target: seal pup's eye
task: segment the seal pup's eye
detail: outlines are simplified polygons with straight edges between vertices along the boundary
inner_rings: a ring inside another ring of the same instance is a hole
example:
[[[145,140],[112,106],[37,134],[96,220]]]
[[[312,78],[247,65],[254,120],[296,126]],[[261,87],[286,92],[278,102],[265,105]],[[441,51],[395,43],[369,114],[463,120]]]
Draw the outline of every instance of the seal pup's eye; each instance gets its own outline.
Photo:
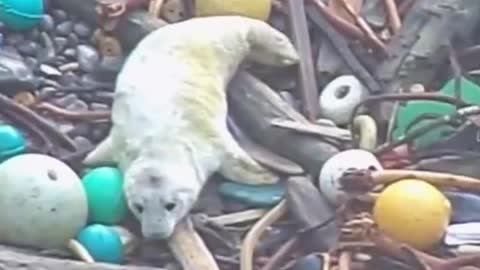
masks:
[[[165,206],[165,207],[167,211],[171,211],[175,209],[174,208],[176,207],[176,204],[174,203],[167,203]]]
[[[141,214],[142,213],[144,209],[143,206],[137,203],[134,203],[133,205],[136,210]]]

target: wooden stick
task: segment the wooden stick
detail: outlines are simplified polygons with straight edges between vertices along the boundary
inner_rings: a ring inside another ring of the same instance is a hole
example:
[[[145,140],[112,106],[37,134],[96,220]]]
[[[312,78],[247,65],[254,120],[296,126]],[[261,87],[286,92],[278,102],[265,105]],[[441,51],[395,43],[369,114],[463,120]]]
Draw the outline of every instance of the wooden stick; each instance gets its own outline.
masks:
[[[384,5],[386,10],[387,16],[388,14],[389,27],[393,34],[397,34],[400,30],[402,25],[397,7],[397,6],[394,0],[384,0]]]

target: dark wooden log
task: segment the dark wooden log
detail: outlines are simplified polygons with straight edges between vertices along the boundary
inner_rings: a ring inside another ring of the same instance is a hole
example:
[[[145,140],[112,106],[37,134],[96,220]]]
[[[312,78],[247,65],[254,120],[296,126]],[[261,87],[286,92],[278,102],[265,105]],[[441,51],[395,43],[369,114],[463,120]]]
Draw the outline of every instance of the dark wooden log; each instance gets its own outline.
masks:
[[[297,163],[310,173],[316,174],[326,160],[339,151],[336,147],[313,136],[293,131],[272,126],[271,121],[275,119],[286,119],[307,123],[306,119],[289,105],[277,94],[265,84],[253,76],[245,72],[239,72],[230,83],[228,92],[229,112],[241,128],[247,132],[253,140],[270,149],[274,152],[291,160]]]
[[[45,257],[34,255],[12,250],[4,246],[0,246],[0,269],[17,270],[162,270],[161,268],[147,267],[143,267],[131,265],[127,266],[121,265],[105,264],[101,263],[89,264],[78,261]]]

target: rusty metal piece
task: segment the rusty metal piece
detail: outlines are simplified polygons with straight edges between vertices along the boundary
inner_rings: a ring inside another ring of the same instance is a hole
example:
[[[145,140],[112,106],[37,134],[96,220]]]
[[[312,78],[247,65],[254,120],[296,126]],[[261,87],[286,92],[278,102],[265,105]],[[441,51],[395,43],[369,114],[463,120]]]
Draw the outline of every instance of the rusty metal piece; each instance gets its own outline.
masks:
[[[387,50],[386,46],[378,37],[365,20],[360,16],[356,14],[354,8],[345,0],[340,0],[340,4],[341,2],[346,11],[354,18],[356,23],[364,34],[367,39],[368,39],[375,49],[379,50],[381,52],[385,55],[387,55]]]
[[[27,107],[29,107],[36,103],[36,99],[34,95],[30,92],[26,91],[24,91],[17,93],[13,98],[13,100],[17,103]]]
[[[341,252],[340,257],[339,255],[338,268],[340,270],[351,270],[352,256],[351,252],[346,251],[342,251],[344,252]]]
[[[111,36],[108,36],[104,35],[99,37],[98,46],[99,50],[103,56],[108,56],[112,57],[116,56],[120,56],[123,54],[123,50],[121,45],[119,41],[115,38]]]
[[[297,0],[288,0],[286,1],[289,13],[290,26],[292,30],[293,41],[300,57],[300,62],[298,66],[298,73],[300,89],[300,94],[303,106],[303,112],[307,119],[314,121],[318,116],[319,109],[318,100],[318,93],[313,62],[312,59],[312,53],[310,37],[307,24],[305,9],[304,0],[299,1]]]
[[[190,219],[186,218],[177,225],[173,234],[168,241],[168,246],[184,269],[213,270],[220,270],[213,256],[201,238],[195,230],[193,225]]]
[[[470,255],[447,259],[439,258],[415,249],[405,244],[397,242],[377,230],[371,232],[370,238],[378,250],[402,260],[407,263],[411,261],[412,255],[419,262],[425,265],[426,269],[437,270],[456,270],[469,266],[474,267],[468,269],[480,269],[472,266],[479,263],[480,263],[480,255]]]
[[[161,11],[160,16],[167,21],[167,22],[172,23],[178,22],[183,20],[186,19],[187,13],[187,8],[185,4],[184,0],[165,0],[165,2],[162,7]]]
[[[402,24],[399,13],[397,7],[397,6],[394,0],[384,0],[384,4],[385,8],[388,18],[389,23],[389,27],[393,34],[397,34],[400,31]]]
[[[344,19],[333,14],[322,0],[309,0],[318,10],[325,18],[327,20],[339,31],[346,35],[347,35],[351,38],[362,40],[366,40],[365,36],[361,29],[360,29],[354,24]]]
[[[328,3],[328,8],[338,15],[339,16],[352,23],[355,23],[355,19],[347,12],[345,10],[340,2],[340,0],[330,0]],[[353,8],[355,12],[355,14],[359,14],[364,1],[362,0],[349,0],[350,4]]]

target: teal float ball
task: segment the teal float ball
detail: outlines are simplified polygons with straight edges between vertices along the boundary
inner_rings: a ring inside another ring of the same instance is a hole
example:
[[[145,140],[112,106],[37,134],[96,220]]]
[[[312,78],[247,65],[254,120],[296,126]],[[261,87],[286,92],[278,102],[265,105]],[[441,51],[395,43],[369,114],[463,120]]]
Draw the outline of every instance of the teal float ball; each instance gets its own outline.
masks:
[[[27,30],[37,25],[40,21],[44,13],[44,5],[43,0],[0,0],[0,21],[4,23],[9,29],[20,31]]]
[[[94,224],[85,228],[78,234],[77,239],[89,253],[96,262],[110,263],[115,264],[119,264],[123,262],[124,254],[124,248],[121,241],[121,238],[117,231],[107,226],[99,224]]]
[[[0,124],[0,162],[17,155],[24,153],[26,149],[26,139],[20,131],[14,127],[10,125],[4,124]]]
[[[123,174],[116,167],[99,167],[90,171],[83,176],[82,182],[87,195],[89,214],[89,221],[92,223],[99,223],[109,225],[114,225],[118,224],[124,220],[128,213],[128,209],[125,196],[123,190]]]

